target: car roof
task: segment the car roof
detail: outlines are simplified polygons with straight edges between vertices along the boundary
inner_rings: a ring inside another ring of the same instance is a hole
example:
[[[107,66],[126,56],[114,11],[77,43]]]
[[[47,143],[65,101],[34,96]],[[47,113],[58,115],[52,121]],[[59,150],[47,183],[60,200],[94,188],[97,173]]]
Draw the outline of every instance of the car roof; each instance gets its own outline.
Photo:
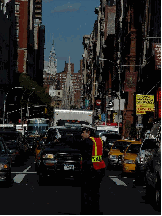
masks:
[[[59,128],[57,129],[63,128],[67,128],[64,126],[53,126],[48,129],[48,130],[52,129],[56,129]]]
[[[140,141],[134,141],[136,140],[133,141],[132,139],[131,144],[140,144],[141,146],[142,142]]]
[[[17,134],[21,134],[21,132],[17,131],[6,131],[0,130],[0,134],[4,134],[8,133],[6,134],[10,133],[14,134],[12,133]]]
[[[130,142],[130,140],[124,139],[125,140],[121,139],[119,140],[114,141],[116,142],[118,141],[123,142]]]

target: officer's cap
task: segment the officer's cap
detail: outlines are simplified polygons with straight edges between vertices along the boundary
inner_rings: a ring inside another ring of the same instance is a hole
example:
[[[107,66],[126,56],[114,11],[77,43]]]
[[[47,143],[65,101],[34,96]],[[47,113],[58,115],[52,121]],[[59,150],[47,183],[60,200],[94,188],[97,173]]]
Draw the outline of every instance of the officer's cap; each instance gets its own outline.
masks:
[[[91,133],[95,133],[95,131],[96,129],[90,125],[82,124],[81,130],[82,132],[86,130],[86,131],[90,131]]]

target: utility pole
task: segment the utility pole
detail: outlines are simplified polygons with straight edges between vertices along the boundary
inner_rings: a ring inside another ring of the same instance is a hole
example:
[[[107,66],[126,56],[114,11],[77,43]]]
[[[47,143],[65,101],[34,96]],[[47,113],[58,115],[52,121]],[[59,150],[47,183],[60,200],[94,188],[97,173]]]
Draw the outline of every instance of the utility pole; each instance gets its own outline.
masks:
[[[5,112],[6,108],[5,110],[6,106],[6,98],[4,101],[4,106],[3,119],[3,125],[5,122]]]
[[[118,60],[118,69],[119,85],[119,96],[118,94],[119,103],[118,118],[118,134],[119,132],[120,116],[120,104],[121,96],[120,92],[121,84],[121,75],[120,77],[121,69],[121,40],[122,26],[123,10],[123,0],[121,0],[121,11],[119,19],[119,37],[118,41],[119,45]]]

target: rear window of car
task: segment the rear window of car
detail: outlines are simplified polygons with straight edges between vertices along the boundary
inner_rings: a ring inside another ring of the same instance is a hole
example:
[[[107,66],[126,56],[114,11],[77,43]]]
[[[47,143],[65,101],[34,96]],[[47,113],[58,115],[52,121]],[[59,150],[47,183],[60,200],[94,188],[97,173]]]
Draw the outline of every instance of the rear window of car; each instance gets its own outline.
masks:
[[[154,149],[156,146],[156,140],[154,139],[146,139],[143,143],[141,149],[141,150]]]
[[[103,133],[103,136],[106,136],[107,139],[112,139],[112,140],[116,139],[117,140],[121,139],[121,135],[119,134],[109,134]]]
[[[131,142],[120,141],[116,141],[112,147],[112,149],[118,149],[122,152],[124,152],[127,147],[130,143]]]
[[[17,140],[19,136],[19,134],[15,133],[1,133],[0,135],[2,136],[5,141],[12,140]]]
[[[47,142],[52,141],[54,141],[57,137],[58,136],[62,135],[61,136],[60,138],[65,139],[69,137],[70,136],[76,136],[80,134],[81,134],[81,127],[67,127],[63,128],[53,129],[49,130],[47,138]]]
[[[142,145],[138,144],[132,144],[128,147],[127,152],[128,153],[135,153],[135,154],[139,153],[140,149],[140,146]]]

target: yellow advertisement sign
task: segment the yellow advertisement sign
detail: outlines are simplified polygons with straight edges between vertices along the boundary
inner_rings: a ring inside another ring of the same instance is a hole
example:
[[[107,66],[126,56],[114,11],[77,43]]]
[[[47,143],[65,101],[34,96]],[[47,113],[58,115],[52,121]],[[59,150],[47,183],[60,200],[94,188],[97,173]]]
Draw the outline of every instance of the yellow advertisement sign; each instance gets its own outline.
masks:
[[[153,112],[155,111],[154,104],[154,95],[138,95],[137,93],[136,98],[136,114],[147,114],[145,113],[149,111]]]
[[[117,113],[113,113],[113,123],[117,122],[115,120],[115,119],[117,115]]]

